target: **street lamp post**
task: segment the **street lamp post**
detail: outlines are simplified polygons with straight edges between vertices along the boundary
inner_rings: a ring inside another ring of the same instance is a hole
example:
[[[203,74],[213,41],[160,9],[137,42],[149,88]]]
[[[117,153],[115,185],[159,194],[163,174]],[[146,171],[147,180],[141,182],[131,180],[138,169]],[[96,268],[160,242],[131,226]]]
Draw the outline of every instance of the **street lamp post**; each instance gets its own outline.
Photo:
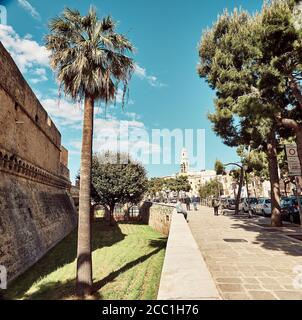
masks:
[[[252,218],[252,214],[250,200],[249,195],[248,178],[247,172],[248,168],[248,166],[246,166],[245,174],[246,176],[246,185],[247,193],[248,209],[248,217],[251,218]],[[251,139],[249,146],[248,147],[248,154],[247,159],[248,157],[248,163],[250,160],[251,146],[253,142]]]
[[[227,164],[223,164],[226,168],[226,166],[230,166],[230,165],[239,167],[241,171],[240,176],[240,185],[242,180],[243,182],[244,172],[244,167],[238,163],[229,163]],[[235,210],[235,214],[236,216],[239,212],[239,206],[241,195],[241,191],[239,186],[238,195],[237,193],[237,198]]]
[[[249,218],[252,218],[252,214],[250,204],[249,190],[248,183],[248,178],[247,174],[248,166],[246,165],[242,168],[244,168],[245,174],[246,186],[247,196],[248,210],[248,214]]]

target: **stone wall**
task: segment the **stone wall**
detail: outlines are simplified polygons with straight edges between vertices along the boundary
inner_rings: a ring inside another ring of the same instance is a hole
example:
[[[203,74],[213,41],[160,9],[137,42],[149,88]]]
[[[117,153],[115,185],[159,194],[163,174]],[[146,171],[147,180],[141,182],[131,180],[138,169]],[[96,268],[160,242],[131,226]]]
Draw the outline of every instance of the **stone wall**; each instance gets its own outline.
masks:
[[[61,135],[23,77],[9,54],[0,42],[0,181],[0,264],[7,268],[9,281],[15,278],[38,260],[51,248],[75,228],[77,221],[76,213],[74,205],[69,194],[70,186],[69,171],[67,167],[68,161],[68,151],[61,146]]]
[[[171,219],[173,213],[175,208],[175,206],[171,205],[155,203],[147,202],[145,202],[140,209],[140,213],[142,217],[142,220],[155,230],[163,234],[163,235],[167,235],[169,234]]]
[[[8,277],[9,281],[16,277],[37,261],[40,258],[59,241],[72,231],[76,225],[76,217],[73,204],[66,190],[47,185],[41,184],[22,178],[11,175],[4,174],[0,172],[0,265],[6,266],[8,273]]]
[[[25,80],[12,59],[0,42],[0,139],[0,147],[20,157],[36,166],[38,166],[54,174],[59,174],[60,166],[61,142],[61,137],[60,133],[57,129]]]
[[[186,220],[182,214],[174,213],[171,218],[170,230],[160,282],[158,294],[158,300],[219,300],[220,297],[214,282]]]

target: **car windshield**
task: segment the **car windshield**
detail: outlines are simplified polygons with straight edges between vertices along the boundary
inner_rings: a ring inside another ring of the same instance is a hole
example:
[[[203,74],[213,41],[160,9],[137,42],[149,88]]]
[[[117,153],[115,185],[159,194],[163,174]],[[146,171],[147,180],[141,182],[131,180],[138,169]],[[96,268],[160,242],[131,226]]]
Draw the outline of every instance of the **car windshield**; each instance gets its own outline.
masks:
[[[250,198],[249,201],[250,204],[257,204],[258,202],[257,198]]]
[[[284,207],[291,205],[290,204],[290,199],[286,198],[284,199],[282,199],[281,202],[281,206]]]
[[[293,198],[283,198],[281,201],[281,205],[282,207],[297,206],[298,202],[296,198],[292,197]],[[302,198],[300,198],[300,202],[302,205]]]
[[[270,204],[271,202],[271,200],[270,199],[266,199],[265,202],[266,204]]]

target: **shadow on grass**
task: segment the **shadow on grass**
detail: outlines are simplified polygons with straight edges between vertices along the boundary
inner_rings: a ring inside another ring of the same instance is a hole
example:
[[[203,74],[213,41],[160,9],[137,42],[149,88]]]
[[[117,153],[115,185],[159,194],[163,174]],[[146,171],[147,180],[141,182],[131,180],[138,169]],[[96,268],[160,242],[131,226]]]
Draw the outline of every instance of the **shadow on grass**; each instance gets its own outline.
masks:
[[[168,241],[164,238],[161,238],[157,240],[150,240],[149,246],[155,248],[157,248],[156,249],[147,254],[144,255],[130,262],[129,262],[122,267],[117,270],[112,272],[107,276],[94,284],[94,292],[97,293],[102,287],[111,282],[121,274],[127,271],[141,263],[142,263],[165,248],[166,246],[166,241]]]
[[[25,294],[23,298],[33,300],[63,300],[61,299],[68,300],[82,300],[75,295],[75,279],[74,279],[63,282],[59,281],[54,281],[45,283],[40,285],[35,292],[29,294]],[[86,299],[95,300],[100,300],[103,298],[99,292],[94,292],[92,296],[91,296]]]
[[[35,291],[31,293],[25,294],[23,296],[24,299],[39,300],[57,300],[64,299],[77,300],[78,298],[74,295],[75,289],[75,279],[64,282],[58,281],[53,282],[49,282],[39,285]],[[99,300],[103,298],[99,291],[106,284],[115,280],[115,278],[139,264],[145,261],[162,250],[166,247],[166,238],[161,238],[157,240],[149,240],[149,246],[156,249],[147,254],[142,256],[137,259],[126,264],[122,267],[115,271],[111,273],[100,281],[94,283],[94,294],[88,299],[95,300]]]
[[[77,252],[77,229],[76,229],[52,249],[40,260],[37,263],[16,279],[9,285],[9,289],[3,295],[3,299],[16,299],[25,297],[25,294],[32,286],[35,282],[67,264],[74,262],[76,260]],[[125,236],[117,224],[110,226],[106,225],[102,218],[96,218],[92,225],[92,251],[105,247],[109,247],[120,241],[124,240]],[[74,280],[67,283],[54,282],[53,284],[58,288],[62,286],[62,289],[72,287],[72,291],[74,291]],[[51,287],[53,283],[46,283],[40,291],[46,291],[45,286]]]

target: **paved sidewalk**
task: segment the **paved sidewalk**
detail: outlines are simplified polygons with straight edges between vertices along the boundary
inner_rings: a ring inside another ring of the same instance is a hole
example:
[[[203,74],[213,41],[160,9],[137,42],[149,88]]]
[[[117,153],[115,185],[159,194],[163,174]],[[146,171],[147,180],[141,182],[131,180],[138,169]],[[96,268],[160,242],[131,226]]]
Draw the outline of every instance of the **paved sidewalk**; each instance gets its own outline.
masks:
[[[222,298],[227,300],[248,299],[262,299],[266,300],[277,299],[293,299],[302,300],[302,241],[291,239],[286,235],[302,235],[302,228],[290,226],[282,228],[273,228],[269,226],[269,219],[260,217],[252,219],[240,216],[213,216],[213,209],[202,207],[199,211],[189,213],[189,226],[211,273]],[[300,272],[295,273],[294,268],[300,268]]]

